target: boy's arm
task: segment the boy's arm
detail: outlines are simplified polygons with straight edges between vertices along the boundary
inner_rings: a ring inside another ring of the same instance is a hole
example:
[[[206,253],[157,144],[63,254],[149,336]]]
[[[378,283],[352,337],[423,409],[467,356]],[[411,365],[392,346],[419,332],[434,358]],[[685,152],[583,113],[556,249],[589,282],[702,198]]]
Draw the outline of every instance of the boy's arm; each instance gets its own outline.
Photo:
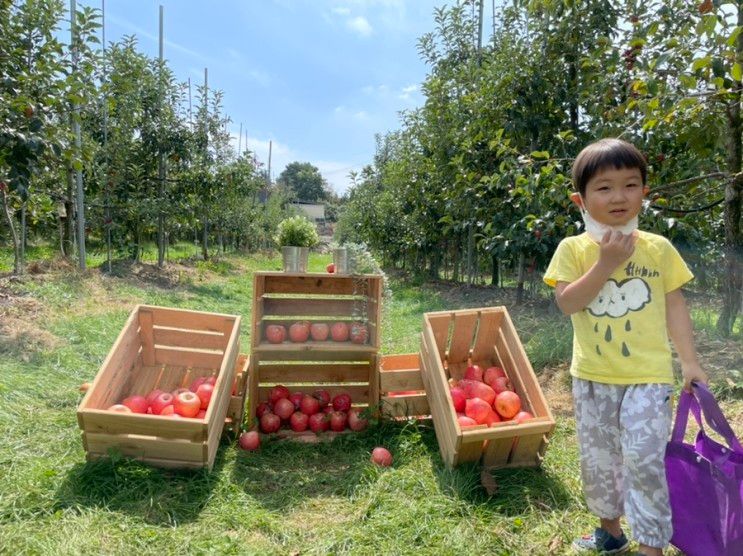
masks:
[[[572,282],[558,282],[555,288],[556,301],[563,313],[569,315],[582,310],[593,301],[616,268],[630,256],[634,250],[634,246],[636,239],[633,234],[624,235],[620,232],[607,232],[600,244],[600,253],[597,261],[583,276]]]
[[[687,391],[691,391],[691,381],[695,380],[706,384],[708,380],[707,375],[700,365],[697,357],[693,334],[693,328],[689,312],[682,292],[680,288],[666,293],[666,311],[667,329],[681,362],[684,387]]]

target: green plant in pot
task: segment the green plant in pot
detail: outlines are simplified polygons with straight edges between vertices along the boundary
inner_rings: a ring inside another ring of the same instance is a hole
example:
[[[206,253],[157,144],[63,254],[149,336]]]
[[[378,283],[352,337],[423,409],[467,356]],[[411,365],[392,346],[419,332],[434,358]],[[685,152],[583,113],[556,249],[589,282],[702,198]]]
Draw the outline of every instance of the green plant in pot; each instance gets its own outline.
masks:
[[[319,237],[315,225],[305,217],[299,216],[294,216],[282,220],[277,226],[276,243],[282,248],[283,266],[285,272],[306,272],[309,253],[309,249],[319,243]]]

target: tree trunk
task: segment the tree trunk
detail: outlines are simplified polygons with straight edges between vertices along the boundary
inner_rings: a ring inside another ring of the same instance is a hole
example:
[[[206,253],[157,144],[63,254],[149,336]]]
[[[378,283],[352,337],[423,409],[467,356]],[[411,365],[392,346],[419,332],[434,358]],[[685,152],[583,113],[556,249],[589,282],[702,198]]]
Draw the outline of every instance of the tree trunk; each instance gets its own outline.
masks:
[[[10,228],[14,250],[14,275],[22,275],[24,270],[22,263],[20,241],[13,222],[13,216],[7,201],[7,193],[5,188],[3,187],[0,191],[2,198],[4,212]]]
[[[21,208],[20,215],[20,252],[21,266],[25,268],[26,253],[27,247],[27,201],[23,201]]]
[[[491,287],[497,287],[499,279],[499,271],[498,258],[494,251],[492,254],[492,266]]]
[[[517,285],[516,300],[516,304],[522,304],[524,297],[524,277],[525,257],[522,251],[519,255],[517,265]]]
[[[717,330],[724,336],[730,336],[738,313],[741,308],[741,297],[743,293],[743,231],[741,227],[741,198],[743,194],[743,177],[741,173],[741,163],[743,151],[741,136],[743,129],[741,118],[741,82],[737,80],[732,99],[726,109],[727,132],[726,141],[726,155],[727,171],[735,177],[727,183],[725,189],[724,216],[724,233],[725,274],[723,288],[723,306],[716,325]],[[743,35],[739,34],[737,38],[736,51],[736,62],[743,63]],[[743,25],[743,7],[739,2],[738,9],[738,26]]]
[[[207,216],[205,216],[203,225],[202,246],[202,251],[203,261],[207,261],[209,256],[208,253],[208,229],[209,221]]]

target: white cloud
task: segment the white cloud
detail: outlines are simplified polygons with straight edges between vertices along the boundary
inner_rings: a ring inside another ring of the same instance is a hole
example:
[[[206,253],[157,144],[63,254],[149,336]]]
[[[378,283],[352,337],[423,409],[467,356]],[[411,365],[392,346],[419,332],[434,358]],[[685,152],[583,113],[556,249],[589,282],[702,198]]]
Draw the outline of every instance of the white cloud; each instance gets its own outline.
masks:
[[[403,87],[399,95],[398,95],[400,99],[406,100],[410,100],[413,94],[419,90],[419,86],[417,84],[413,84],[408,86]]]
[[[362,37],[369,37],[373,31],[372,27],[366,18],[361,16],[357,16],[350,19],[346,22],[347,27]]]
[[[331,10],[333,14],[335,14],[343,16],[349,16],[351,12],[349,8],[343,7],[336,7]]]

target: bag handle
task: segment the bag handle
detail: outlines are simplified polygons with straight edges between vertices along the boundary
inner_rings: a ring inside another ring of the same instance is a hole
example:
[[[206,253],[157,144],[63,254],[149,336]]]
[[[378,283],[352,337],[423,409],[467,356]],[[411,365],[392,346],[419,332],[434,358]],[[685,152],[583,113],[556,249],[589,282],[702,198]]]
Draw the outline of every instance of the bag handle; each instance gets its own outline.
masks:
[[[694,396],[699,403],[705,419],[712,429],[722,436],[727,442],[729,447],[734,451],[743,454],[743,447],[722,412],[713,395],[710,391],[707,386],[702,383],[692,382]]]

